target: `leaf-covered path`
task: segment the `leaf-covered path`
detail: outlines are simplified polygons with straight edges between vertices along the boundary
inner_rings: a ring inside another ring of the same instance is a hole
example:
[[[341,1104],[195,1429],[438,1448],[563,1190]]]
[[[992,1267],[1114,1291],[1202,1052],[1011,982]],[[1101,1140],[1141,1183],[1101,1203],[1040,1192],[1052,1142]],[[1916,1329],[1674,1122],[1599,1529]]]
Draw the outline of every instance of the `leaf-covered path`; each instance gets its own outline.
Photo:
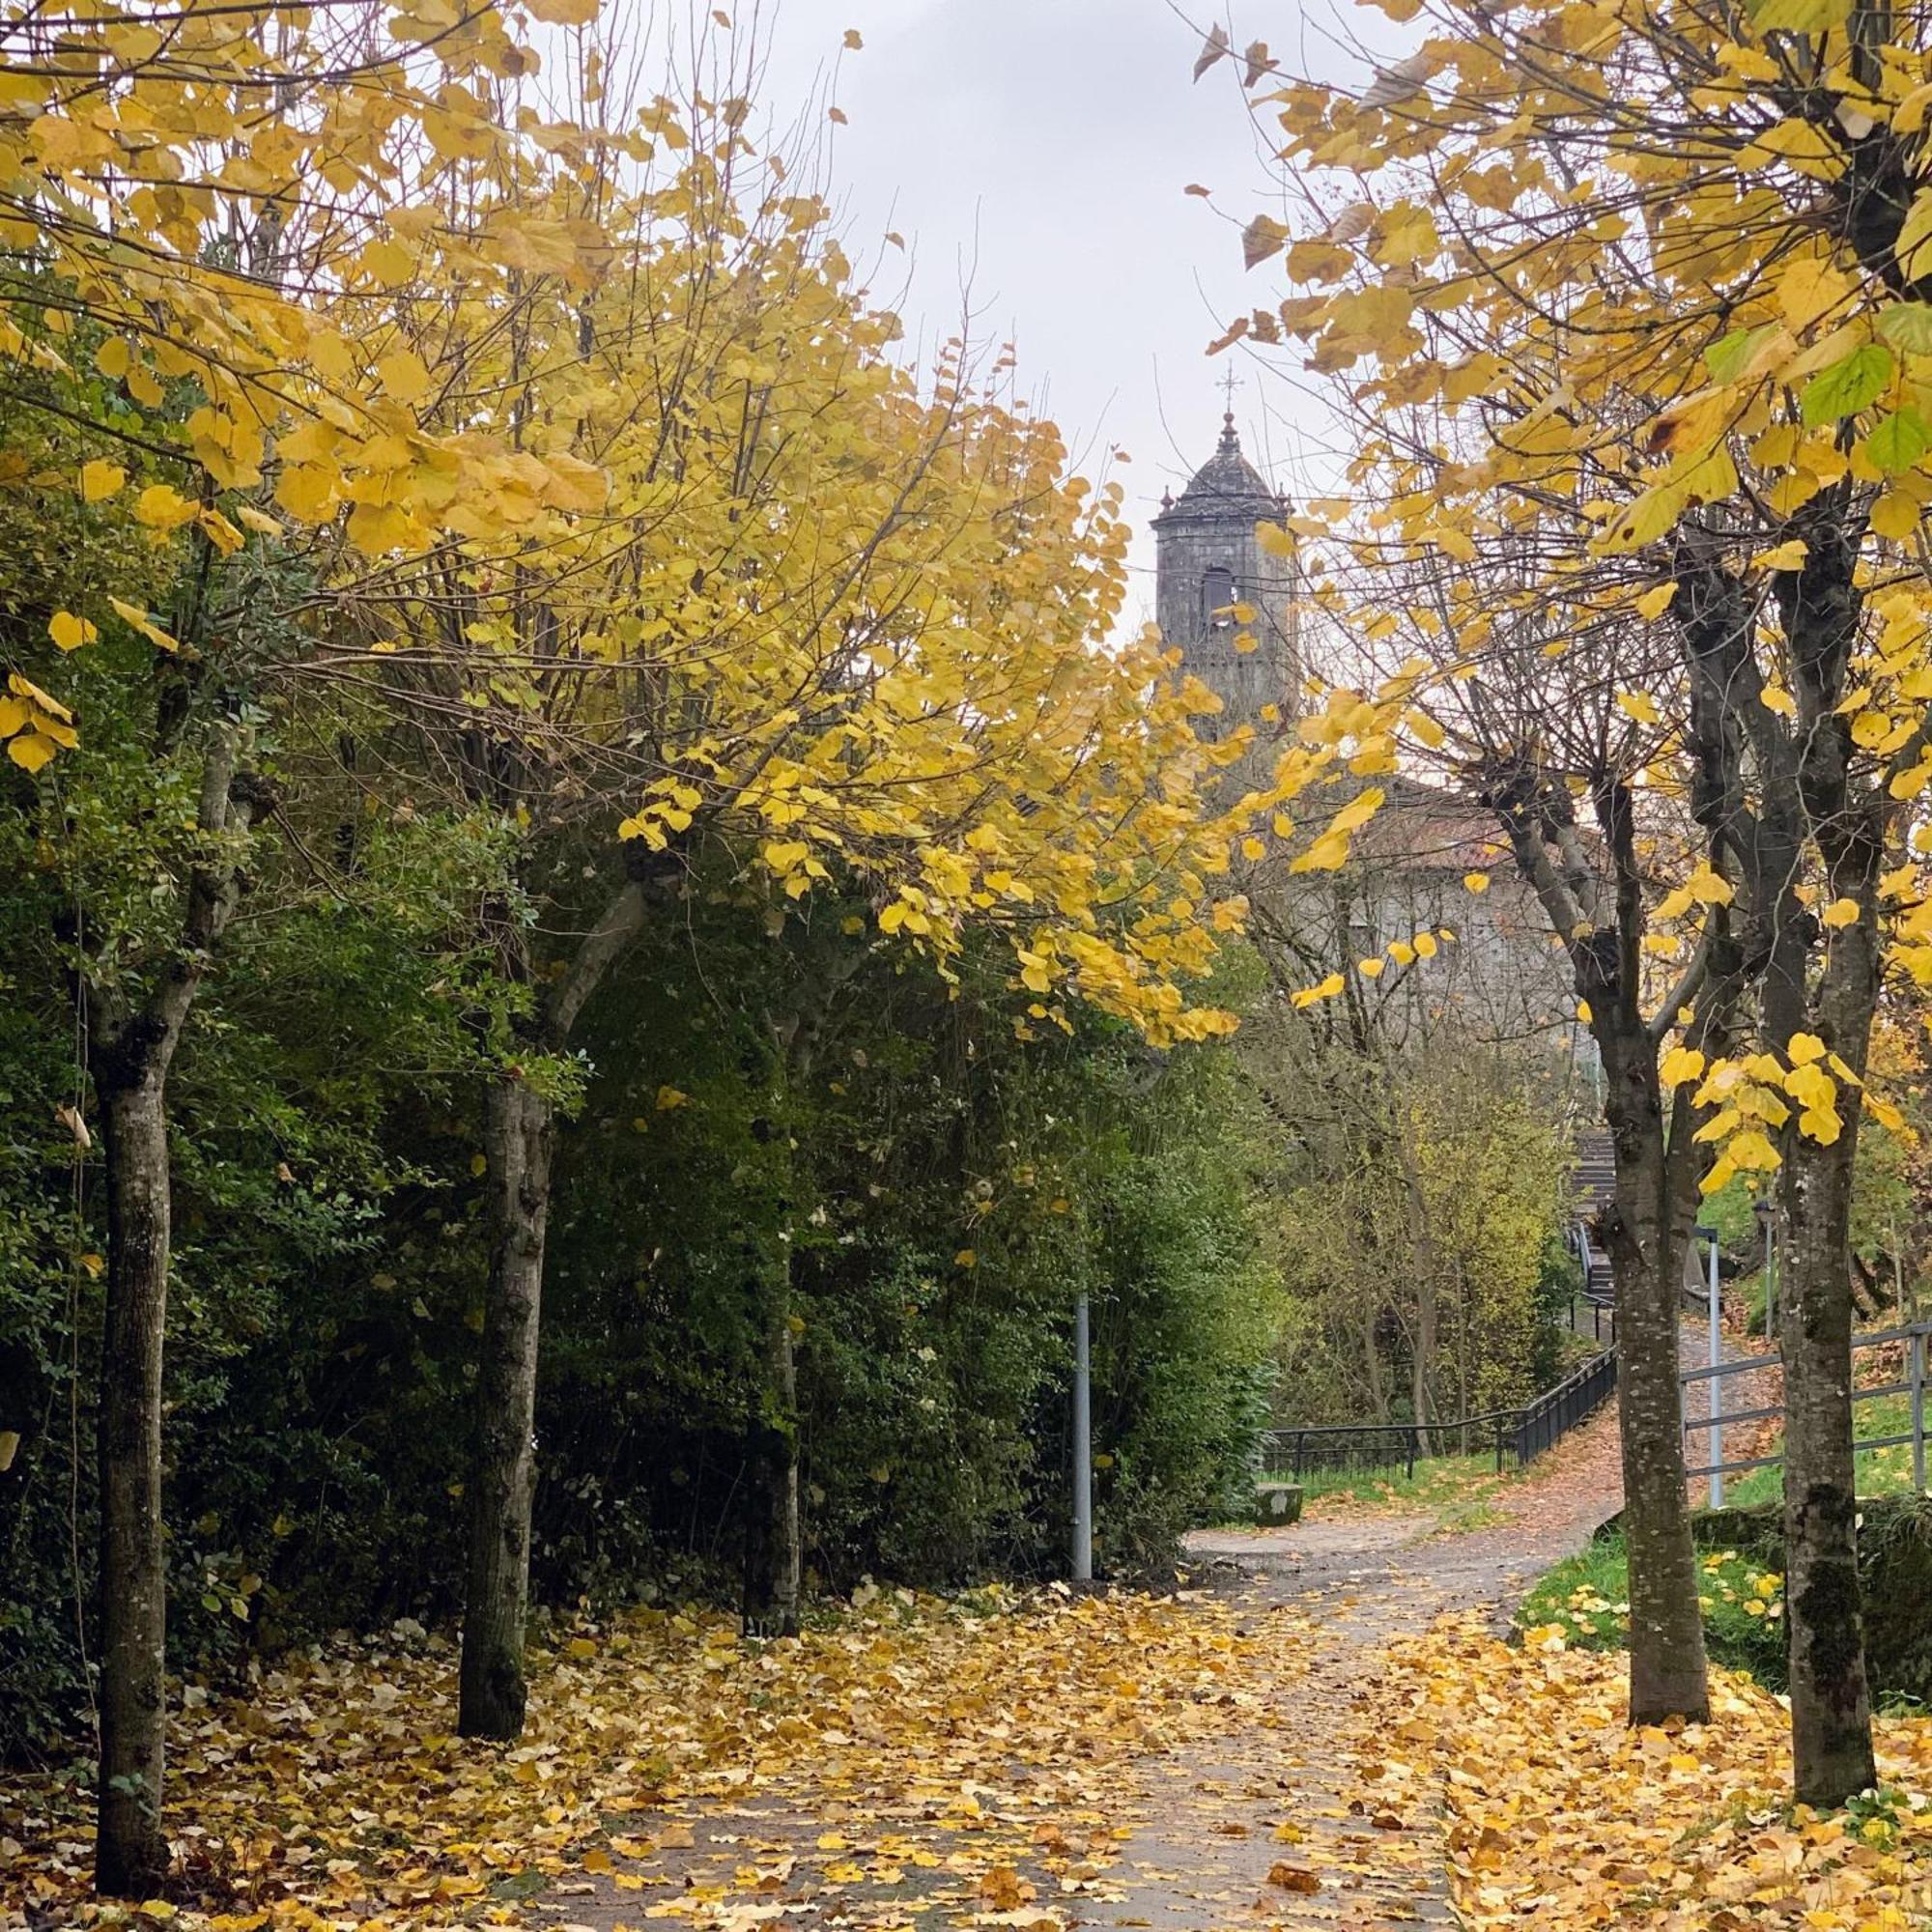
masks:
[[[1614,1422],[1606,1413],[1507,1493],[1497,1523],[1461,1538],[1430,1538],[1433,1520],[1363,1514],[1269,1532],[1214,1531],[1189,1539],[1199,1584],[1158,1614],[1203,1630],[1224,1662],[1209,1704],[1178,1722],[1166,1639],[1122,1648],[1095,1679],[1068,1669],[1053,1692],[1059,1751],[1041,1753],[1032,1709],[953,1744],[953,1759],[878,1760],[856,1788],[838,1760],[806,1763],[753,1796],[706,1807],[643,1839],[641,1859],[617,1846],[611,1868],[573,1879],[534,1903],[527,1924],[622,1932],[661,1918],[718,1932],[767,1922],[831,1927],[1019,1926],[1025,1932],[1151,1927],[1156,1932],[1304,1924],[1371,1928],[1452,1923],[1441,1814],[1434,1784],[1389,1758],[1386,1728],[1410,1721],[1392,1698],[1387,1647],[1454,1608],[1504,1609],[1537,1573],[1578,1545],[1618,1503]],[[1067,1617],[1109,1619],[1119,1606],[1067,1605]],[[956,1782],[962,1758],[977,1775]]]
[[[284,1925],[333,1932],[433,1932],[495,1925],[746,1932],[761,1924],[867,1928],[1229,1926],[1317,1920],[1360,1926],[1445,1918],[1440,1831],[1430,1784],[1376,1763],[1386,1644],[1454,1604],[1496,1601],[1523,1566],[1514,1555],[1559,1490],[1602,1494],[1585,1438],[1543,1478],[1512,1491],[1512,1525],[1450,1542],[1413,1545],[1410,1524],[1381,1517],[1298,1530],[1292,1540],[1237,1537],[1238,1564],[1204,1544],[1196,1587],[1172,1598],[989,1595],[951,1603],[878,1592],[795,1643],[745,1645],[725,1616],[647,1610],[574,1627],[534,1659],[531,1728],[508,1750],[456,1740],[450,1640],[404,1624],[386,1638],[287,1659],[242,1699],[193,1701],[173,1722],[171,1829],[182,1884],[136,1920],[241,1932]],[[0,1928],[111,1923],[87,1897],[90,1809],[83,1784],[52,1775],[0,1790]],[[1551,1518],[1576,1534],[1579,1503]]]
[[[1190,1548],[1256,1606],[1286,1605],[1309,1618],[1315,1632],[1290,1723],[1277,1738],[1242,1738],[1222,1763],[1197,1752],[1192,1762],[1156,1766],[1150,1781],[1169,1798],[1127,1849],[1134,1877],[1126,1908],[1111,1924],[1196,1928],[1253,1922],[1372,1928],[1452,1922],[1443,1825],[1436,1790],[1388,1748],[1414,1720],[1390,1672],[1390,1643],[1425,1631],[1447,1611],[1466,1610],[1499,1622],[1538,1574],[1580,1546],[1621,1503],[1614,1414],[1606,1410],[1521,1481],[1497,1494],[1488,1527],[1454,1536],[1435,1535],[1431,1517],[1351,1514],[1273,1531],[1216,1531],[1190,1538]]]
[[[1171,1596],[988,1593],[951,1601],[870,1591],[793,1642],[748,1646],[720,1613],[642,1610],[569,1628],[532,1658],[531,1727],[508,1749],[454,1738],[454,1652],[447,1636],[402,1625],[388,1638],[290,1659],[234,1702],[196,1701],[173,1724],[175,1891],[131,1912],[90,1900],[87,1790],[56,1775],[0,1786],[0,1932],[111,1925],[186,1932],[755,1932],[768,1925],[809,1932],[1225,1932],[1321,1925],[1359,1932],[1422,1925],[1906,1932],[1932,1909],[1932,1725],[1907,1719],[1881,1726],[1881,1762],[1895,1793],[1872,1815],[1813,1821],[1788,1810],[1783,1712],[1773,1697],[1719,1673],[1713,1725],[1631,1732],[1623,1723],[1620,1658],[1497,1642],[1498,1620],[1540,1569],[1578,1545],[1618,1503],[1614,1422],[1606,1413],[1493,1500],[1487,1528],[1435,1536],[1433,1520],[1366,1512],[1267,1534],[1223,1531],[1195,1538],[1193,1586]]]

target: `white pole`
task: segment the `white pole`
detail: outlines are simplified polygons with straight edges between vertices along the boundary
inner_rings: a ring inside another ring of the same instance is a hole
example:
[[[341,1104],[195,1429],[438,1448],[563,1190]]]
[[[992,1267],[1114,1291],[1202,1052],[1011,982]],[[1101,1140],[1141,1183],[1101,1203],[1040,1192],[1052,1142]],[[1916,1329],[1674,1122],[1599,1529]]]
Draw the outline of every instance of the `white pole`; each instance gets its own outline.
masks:
[[[1925,1334],[1915,1327],[1910,1340],[1909,1369],[1912,1440],[1915,1492],[1924,1494],[1926,1488],[1926,1446],[1924,1419],[1925,1360]]]
[[[1723,1462],[1721,1416],[1721,1378],[1713,1373],[1709,1379],[1709,1414],[1711,1418],[1709,1457],[1714,1471],[1709,1479],[1711,1508],[1723,1507],[1723,1475],[1719,1467]],[[1710,1231],[1709,1263],[1709,1365],[1715,1372],[1721,1359],[1720,1312],[1718,1235],[1714,1228]]]
[[[1083,1292],[1077,1298],[1075,1316],[1075,1354],[1072,1415],[1072,1453],[1073,1497],[1071,1550],[1071,1574],[1076,1584],[1092,1581],[1092,1540],[1091,1345],[1088,1296]]]

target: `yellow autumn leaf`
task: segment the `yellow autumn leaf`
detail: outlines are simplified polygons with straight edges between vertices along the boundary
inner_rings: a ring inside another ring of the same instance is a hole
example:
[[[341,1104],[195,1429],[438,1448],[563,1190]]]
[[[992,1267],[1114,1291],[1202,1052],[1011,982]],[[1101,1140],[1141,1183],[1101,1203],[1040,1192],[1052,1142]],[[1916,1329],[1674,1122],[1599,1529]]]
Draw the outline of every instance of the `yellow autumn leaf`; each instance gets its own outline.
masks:
[[[82,466],[81,482],[83,499],[89,502],[102,501],[116,495],[123,487],[127,479],[127,471],[120,466],[107,460],[93,460]]]
[[[142,490],[134,504],[133,513],[136,522],[163,532],[194,520],[197,507],[169,485],[154,484]]]
[[[118,615],[128,624],[158,648],[170,652],[179,651],[179,640],[156,625],[146,612],[117,597],[110,596],[108,601]]]
[[[1317,984],[1297,990],[1292,996],[1292,1005],[1299,1009],[1337,996],[1346,989],[1344,976],[1338,972],[1329,975]]]
[[[409,405],[415,403],[427,392],[430,383],[429,371],[422,358],[412,350],[398,349],[378,359],[376,367],[384,393],[399,402]]]
[[[16,764],[30,773],[37,773],[54,758],[58,749],[53,740],[36,730],[18,734],[9,739],[7,746],[8,756]]]
[[[1698,1079],[1704,1071],[1706,1062],[1703,1052],[1679,1044],[1663,1056],[1659,1068],[1660,1084],[1668,1089]]]
[[[55,612],[48,625],[48,634],[55,646],[64,652],[71,652],[98,639],[98,631],[93,622],[66,610],[62,610]]]

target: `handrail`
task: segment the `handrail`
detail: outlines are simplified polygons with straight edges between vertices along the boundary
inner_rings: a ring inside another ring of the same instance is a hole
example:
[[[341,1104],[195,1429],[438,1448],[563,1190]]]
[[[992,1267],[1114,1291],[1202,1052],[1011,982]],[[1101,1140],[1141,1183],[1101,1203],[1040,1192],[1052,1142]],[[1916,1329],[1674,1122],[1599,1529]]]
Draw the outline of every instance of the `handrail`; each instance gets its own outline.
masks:
[[[1492,1431],[1498,1471],[1512,1447],[1520,1467],[1549,1448],[1599,1407],[1616,1386],[1617,1350],[1612,1346],[1594,1356],[1524,1406],[1424,1422],[1303,1425],[1264,1430],[1261,1435],[1277,1448],[1291,1451],[1293,1474],[1301,1475],[1304,1462],[1319,1463],[1327,1444],[1342,1448],[1345,1437],[1371,1444],[1392,1438],[1397,1454],[1372,1460],[1335,1459],[1336,1465],[1365,1468],[1405,1466],[1411,1476],[1416,1460],[1427,1460],[1423,1437],[1435,1439]]]
[[[1715,1501],[1721,1501],[1719,1486],[1724,1475],[1775,1465],[1784,1461],[1782,1447],[1769,1455],[1739,1461],[1723,1461],[1720,1436],[1725,1424],[1775,1419],[1787,1411],[1781,1395],[1774,1405],[1728,1411],[1715,1406],[1723,1400],[1717,1385],[1729,1377],[1768,1371],[1783,1374],[1781,1350],[1679,1372],[1680,1387],[1702,1381],[1713,1386],[1714,1412],[1704,1417],[1683,1417],[1687,1479],[1712,1478]],[[1854,1436],[1854,1453],[1909,1444],[1913,1451],[1915,1492],[1925,1493],[1928,1434],[1924,1415],[1928,1347],[1932,1342],[1932,1321],[1917,1321],[1888,1329],[1852,1335],[1851,1353],[1895,1342],[1908,1345],[1907,1374],[1903,1380],[1877,1386],[1852,1387],[1851,1404],[1902,1395],[1909,1397],[1911,1424],[1908,1434],[1868,1438]],[[1690,1462],[1690,1437],[1695,1431],[1707,1432],[1706,1455],[1717,1459],[1697,1464]]]

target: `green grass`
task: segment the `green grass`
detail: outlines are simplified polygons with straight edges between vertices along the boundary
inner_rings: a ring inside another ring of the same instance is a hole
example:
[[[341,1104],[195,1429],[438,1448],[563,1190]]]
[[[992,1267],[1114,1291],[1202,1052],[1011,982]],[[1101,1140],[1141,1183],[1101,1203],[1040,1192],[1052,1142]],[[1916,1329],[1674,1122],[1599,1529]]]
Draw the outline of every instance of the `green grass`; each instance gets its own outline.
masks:
[[[1338,1505],[1330,1514],[1344,1514],[1350,1508],[1390,1513],[1433,1513],[1442,1518],[1463,1515],[1486,1506],[1489,1499],[1520,1480],[1520,1472],[1511,1467],[1498,1475],[1493,1451],[1486,1455],[1435,1458],[1417,1462],[1412,1476],[1402,1469],[1366,1471],[1311,1470],[1296,1478],[1286,1471],[1275,1472],[1269,1480],[1300,1482],[1308,1509],[1326,1501]],[[1469,1521],[1464,1527],[1481,1526]]]
[[[1784,1688],[1786,1671],[1782,1577],[1730,1550],[1699,1554],[1700,1587],[1707,1649],[1715,1662],[1748,1674],[1772,1690]],[[1548,1572],[1520,1606],[1515,1623],[1527,1634],[1560,1633],[1564,1642],[1578,1649],[1612,1650],[1627,1647],[1629,1625],[1627,1556],[1622,1536],[1608,1536]]]
[[[1909,1443],[1885,1449],[1861,1451],[1856,1460],[1856,1491],[1861,1496],[1913,1492],[1913,1461]],[[1909,1397],[1899,1394],[1855,1405],[1856,1433],[1861,1437],[1892,1435],[1908,1432],[1911,1423]],[[1725,1481],[1725,1504],[1743,1506],[1779,1501],[1782,1494],[1782,1470],[1780,1464],[1745,1472]],[[1773,1453],[1781,1442],[1781,1435],[1767,1445],[1765,1453]]]

